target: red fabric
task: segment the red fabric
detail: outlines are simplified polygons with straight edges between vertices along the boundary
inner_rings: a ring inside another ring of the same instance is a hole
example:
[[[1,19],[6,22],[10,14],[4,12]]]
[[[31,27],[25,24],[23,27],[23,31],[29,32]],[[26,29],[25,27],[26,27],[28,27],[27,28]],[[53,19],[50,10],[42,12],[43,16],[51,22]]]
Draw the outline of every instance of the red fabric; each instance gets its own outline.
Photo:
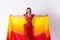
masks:
[[[25,40],[24,35],[22,35],[12,31],[11,33],[11,37],[9,38],[6,39],[8,40]]]
[[[27,22],[24,26],[25,38],[25,40],[33,40],[33,29],[32,31],[33,27],[31,22],[34,15],[32,13],[31,17],[28,17],[28,16],[24,14],[25,18]]]
[[[48,35],[50,36],[46,38],[46,34],[44,33],[41,34],[36,36],[34,36],[34,40],[51,40],[50,35]]]

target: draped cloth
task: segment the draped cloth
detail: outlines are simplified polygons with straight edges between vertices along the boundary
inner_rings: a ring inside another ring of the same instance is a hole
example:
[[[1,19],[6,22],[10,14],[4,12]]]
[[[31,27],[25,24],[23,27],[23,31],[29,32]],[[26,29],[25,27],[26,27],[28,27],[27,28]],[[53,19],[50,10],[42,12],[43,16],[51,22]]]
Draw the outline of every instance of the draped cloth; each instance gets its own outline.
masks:
[[[7,36],[7,40],[51,40],[50,36],[49,25],[48,20],[48,16],[35,16],[33,17],[32,15],[32,19],[30,23],[29,20],[30,19],[25,16],[21,17],[22,16],[16,16],[10,15],[8,19],[9,20],[8,23],[8,27]],[[28,22],[28,23],[27,24],[27,22]]]

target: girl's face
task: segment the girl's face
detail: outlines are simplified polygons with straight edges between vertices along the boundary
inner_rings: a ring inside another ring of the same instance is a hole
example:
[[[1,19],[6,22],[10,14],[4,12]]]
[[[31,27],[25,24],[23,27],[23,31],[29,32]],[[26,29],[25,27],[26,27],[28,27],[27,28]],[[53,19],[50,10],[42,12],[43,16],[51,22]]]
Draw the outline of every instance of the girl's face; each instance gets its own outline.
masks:
[[[27,15],[30,15],[31,13],[31,9],[27,9]]]

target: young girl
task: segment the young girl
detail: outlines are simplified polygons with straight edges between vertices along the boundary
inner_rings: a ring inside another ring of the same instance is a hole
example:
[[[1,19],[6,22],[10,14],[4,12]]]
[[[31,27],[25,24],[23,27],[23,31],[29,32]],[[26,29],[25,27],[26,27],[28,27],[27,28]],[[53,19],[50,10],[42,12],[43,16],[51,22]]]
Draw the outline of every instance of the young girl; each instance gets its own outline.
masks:
[[[25,40],[33,40],[33,29],[32,31],[33,27],[32,24],[32,20],[34,16],[34,14],[31,14],[31,8],[28,7],[26,11],[26,14],[24,14],[26,21],[26,22],[24,26],[25,38]]]

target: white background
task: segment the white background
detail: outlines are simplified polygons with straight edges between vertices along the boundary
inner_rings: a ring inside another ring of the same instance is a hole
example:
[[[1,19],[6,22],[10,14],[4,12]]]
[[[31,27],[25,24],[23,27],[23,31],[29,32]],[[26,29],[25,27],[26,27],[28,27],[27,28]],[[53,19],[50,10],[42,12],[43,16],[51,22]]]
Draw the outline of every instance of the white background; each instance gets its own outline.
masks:
[[[36,15],[40,14],[44,14],[43,15],[47,13],[48,13],[49,17],[50,31],[51,35],[51,39],[54,40],[60,40],[60,0],[0,0],[0,40],[6,40],[7,33],[8,23],[8,16],[9,14],[16,15],[23,15],[25,12],[27,7],[31,7],[32,9],[32,13],[36,14]]]

